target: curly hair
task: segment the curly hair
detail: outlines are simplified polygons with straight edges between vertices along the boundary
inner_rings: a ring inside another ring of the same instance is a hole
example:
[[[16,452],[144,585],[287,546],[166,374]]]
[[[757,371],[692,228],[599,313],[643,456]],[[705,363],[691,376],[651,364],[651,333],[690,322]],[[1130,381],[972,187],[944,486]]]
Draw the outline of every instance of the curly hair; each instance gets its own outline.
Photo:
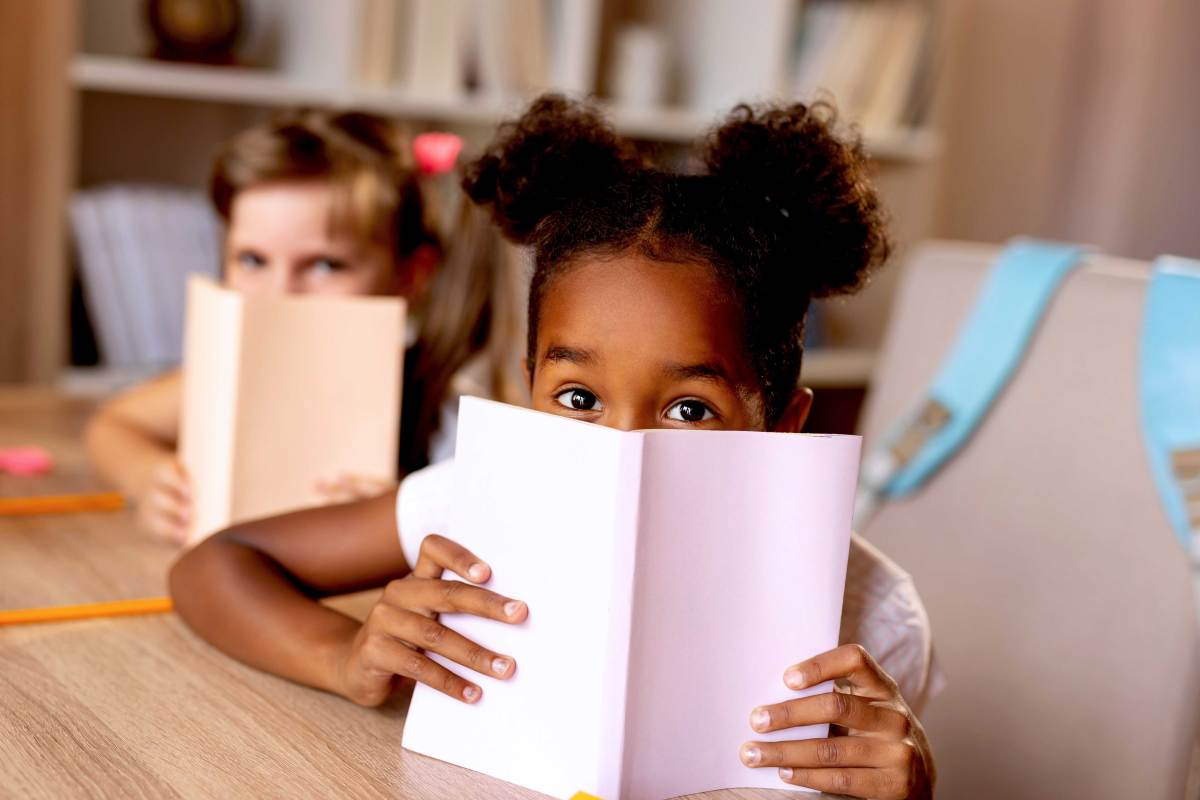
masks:
[[[859,138],[843,139],[835,134],[836,113],[831,105],[738,106],[703,140],[697,175],[663,171],[640,158],[631,143],[618,136],[593,107],[551,93],[536,99],[521,118],[503,125],[485,153],[468,168],[463,186],[474,202],[490,210],[494,220],[512,241],[533,246],[536,259],[529,300],[528,357],[534,356],[541,304],[549,286],[582,255],[635,252],[655,260],[709,264],[743,306],[747,349],[763,392],[768,426],[780,419],[798,383],[802,357],[804,323],[811,299],[858,291],[873,269],[885,262],[891,250],[883,212],[867,174],[867,160]]]

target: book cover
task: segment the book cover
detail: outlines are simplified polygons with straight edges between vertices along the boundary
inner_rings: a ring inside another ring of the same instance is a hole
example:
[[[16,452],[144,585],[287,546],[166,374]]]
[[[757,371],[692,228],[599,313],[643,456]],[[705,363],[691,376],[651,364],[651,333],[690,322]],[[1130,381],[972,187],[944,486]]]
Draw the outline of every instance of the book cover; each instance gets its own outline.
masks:
[[[603,797],[662,798],[724,788],[781,786],[774,771],[744,768],[737,753],[744,740],[827,735],[825,726],[754,735],[747,721],[754,706],[828,690],[827,686],[794,693],[781,684],[785,667],[837,645],[860,445],[859,437],[750,432],[665,430],[627,432],[474,398],[463,398],[460,413],[450,536],[493,566],[491,589],[528,602],[528,621],[515,627],[465,615],[442,615],[447,624],[469,638],[517,659],[517,673],[507,682],[471,674],[485,688],[482,700],[470,706],[419,684],[408,712],[402,744],[408,749],[559,797],[581,790]]]
[[[342,472],[390,478],[396,471],[403,353],[404,303],[398,298],[366,297],[341,298],[245,296],[197,276],[189,281],[180,454],[192,482],[194,508],[190,544],[236,522],[313,505],[319,500],[313,488],[318,479]]]

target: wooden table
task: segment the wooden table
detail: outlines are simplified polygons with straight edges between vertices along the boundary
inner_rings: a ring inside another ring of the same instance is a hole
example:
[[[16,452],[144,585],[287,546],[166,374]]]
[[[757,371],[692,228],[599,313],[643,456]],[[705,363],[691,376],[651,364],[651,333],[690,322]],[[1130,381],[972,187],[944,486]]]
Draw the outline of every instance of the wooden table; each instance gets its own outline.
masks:
[[[400,741],[407,699],[402,697],[375,711],[247,668],[200,641],[174,614],[0,628],[0,797],[47,798],[295,797],[512,798],[545,797],[503,782],[402,750]],[[178,551],[139,534],[131,511],[0,519],[0,609],[164,595],[165,573]],[[105,489],[88,470],[79,439],[89,404],[43,390],[0,388],[0,447],[37,443],[51,451],[58,465],[53,475],[35,478],[0,475],[0,496],[19,496]],[[765,789],[707,793],[706,798],[780,798],[794,795]],[[369,607],[370,596],[344,600],[350,610]]]

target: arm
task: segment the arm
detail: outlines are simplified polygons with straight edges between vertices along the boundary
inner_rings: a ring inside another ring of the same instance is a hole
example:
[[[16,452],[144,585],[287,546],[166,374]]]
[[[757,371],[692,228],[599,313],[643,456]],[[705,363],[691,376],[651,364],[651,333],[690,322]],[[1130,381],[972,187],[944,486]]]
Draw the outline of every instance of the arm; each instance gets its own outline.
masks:
[[[189,481],[175,455],[177,432],[180,419],[181,375],[176,371],[139,385],[104,404],[88,422],[85,431],[85,443],[91,461],[103,476],[136,502],[140,525],[154,534],[181,544],[184,540],[191,509]]]
[[[381,704],[406,678],[421,681],[469,703],[480,699],[481,689],[423,655],[421,647],[481,672],[504,679],[514,673],[516,663],[468,640],[435,621],[439,612],[464,612],[512,623],[523,621],[527,613],[524,605],[474,585],[490,579],[490,569],[469,552],[439,535],[424,538],[418,562],[410,568],[403,555],[395,523],[395,491],[372,499],[302,511],[237,526],[211,537],[186,554],[171,568],[170,585],[178,612],[197,633],[228,654],[259,669],[369,705]],[[317,598],[384,585],[388,587],[363,624],[317,602]],[[470,582],[441,580],[443,569],[449,569]]]
[[[137,386],[104,403],[88,421],[85,431],[85,442],[89,457],[100,474],[129,496],[140,497],[151,483],[154,470],[165,460],[174,457],[180,419],[181,393],[181,374],[175,371]]]

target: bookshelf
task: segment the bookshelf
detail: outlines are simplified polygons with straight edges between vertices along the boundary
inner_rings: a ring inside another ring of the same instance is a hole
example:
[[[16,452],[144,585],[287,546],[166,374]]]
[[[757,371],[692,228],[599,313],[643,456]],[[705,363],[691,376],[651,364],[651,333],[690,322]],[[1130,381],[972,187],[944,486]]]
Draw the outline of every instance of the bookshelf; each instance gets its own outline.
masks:
[[[69,62],[69,82],[77,97],[76,187],[128,180],[201,188],[212,152],[224,138],[282,107],[363,108],[409,121],[416,129],[445,128],[466,136],[469,148],[485,142],[496,122],[519,111],[526,98],[545,88],[595,96],[619,130],[674,159],[737,99],[813,96],[812,87],[838,87],[841,114],[861,130],[900,245],[924,239],[930,227],[941,142],[926,95],[936,63],[936,0],[604,0],[241,0],[247,22],[233,67],[160,62],[146,57],[152,45],[141,21],[142,0],[74,0],[80,24],[78,44]],[[869,381],[896,277],[890,268],[859,296],[824,305],[825,345],[806,354],[805,381],[814,387],[859,392]],[[663,73],[648,92],[631,97],[622,58],[643,70],[650,66]],[[452,27],[466,31],[452,48],[432,49],[419,44]],[[531,48],[539,51],[530,63],[515,56]],[[903,42],[887,33],[894,29],[911,32]]]
[[[521,100],[470,95],[446,96],[402,88],[332,87],[295,78],[265,69],[172,64],[132,57],[78,54],[71,63],[70,76],[73,88],[84,91],[274,108],[298,106],[361,108],[405,118],[447,124],[490,127],[521,109]],[[609,102],[605,107],[617,128],[627,136],[648,141],[682,144],[695,140],[713,123],[714,115],[679,107],[644,109],[623,107]],[[865,132],[866,149],[878,160],[893,162],[919,162],[933,159],[938,151],[938,136],[929,128]]]

